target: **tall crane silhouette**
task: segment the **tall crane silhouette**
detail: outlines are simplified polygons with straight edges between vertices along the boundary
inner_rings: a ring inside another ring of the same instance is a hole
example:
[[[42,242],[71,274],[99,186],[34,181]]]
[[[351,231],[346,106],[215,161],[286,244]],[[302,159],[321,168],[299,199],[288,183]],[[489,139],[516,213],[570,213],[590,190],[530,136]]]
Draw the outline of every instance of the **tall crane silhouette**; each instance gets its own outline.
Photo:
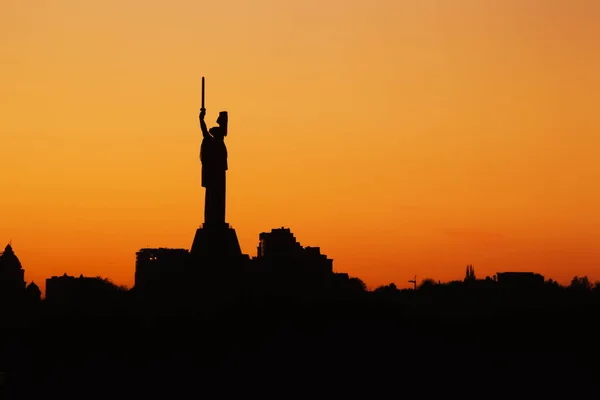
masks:
[[[413,280],[410,280],[407,282],[412,283],[413,283],[415,292],[417,288],[417,282],[416,275],[415,275]]]

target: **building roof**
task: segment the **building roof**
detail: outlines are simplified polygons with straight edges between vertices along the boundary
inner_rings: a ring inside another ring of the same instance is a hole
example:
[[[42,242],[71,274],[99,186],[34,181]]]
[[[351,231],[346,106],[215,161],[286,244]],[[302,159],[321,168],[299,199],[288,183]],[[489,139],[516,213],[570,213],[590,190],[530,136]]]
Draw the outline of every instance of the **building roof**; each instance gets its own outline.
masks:
[[[10,243],[5,247],[4,252],[0,254],[0,270],[5,270],[10,269],[17,270],[21,270],[22,266],[19,259],[15,254]]]

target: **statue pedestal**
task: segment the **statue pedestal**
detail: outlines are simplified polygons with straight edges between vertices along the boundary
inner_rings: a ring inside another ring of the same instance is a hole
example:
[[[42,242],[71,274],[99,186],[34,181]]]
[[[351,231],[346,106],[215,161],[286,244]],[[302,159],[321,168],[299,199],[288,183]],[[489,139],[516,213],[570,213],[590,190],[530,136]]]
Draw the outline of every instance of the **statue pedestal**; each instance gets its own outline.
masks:
[[[208,224],[204,223],[201,227],[197,229],[190,253],[192,258],[199,261],[225,262],[242,257],[241,248],[235,230],[226,223],[220,224]]]
[[[218,224],[205,224],[197,229],[190,253],[190,261],[186,284],[193,286],[193,291],[199,295],[205,308],[214,308],[216,304],[232,300],[239,294],[244,282],[245,271],[248,267],[250,258],[242,253],[235,230],[226,223]]]

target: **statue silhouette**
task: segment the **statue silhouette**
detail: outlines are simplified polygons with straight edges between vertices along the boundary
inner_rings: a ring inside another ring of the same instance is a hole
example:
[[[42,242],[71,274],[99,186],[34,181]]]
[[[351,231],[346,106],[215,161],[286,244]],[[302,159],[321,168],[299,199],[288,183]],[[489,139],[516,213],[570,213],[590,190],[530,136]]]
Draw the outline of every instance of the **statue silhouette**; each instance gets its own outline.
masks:
[[[205,122],[206,108],[201,108],[199,117],[203,138],[201,146],[200,158],[202,166],[202,186],[206,188],[205,199],[205,212],[204,210],[205,223],[210,225],[225,224],[226,182],[226,172],[228,168],[227,159],[227,151],[224,139],[227,134],[228,115],[226,111],[221,111],[217,120],[217,126],[208,129]]]

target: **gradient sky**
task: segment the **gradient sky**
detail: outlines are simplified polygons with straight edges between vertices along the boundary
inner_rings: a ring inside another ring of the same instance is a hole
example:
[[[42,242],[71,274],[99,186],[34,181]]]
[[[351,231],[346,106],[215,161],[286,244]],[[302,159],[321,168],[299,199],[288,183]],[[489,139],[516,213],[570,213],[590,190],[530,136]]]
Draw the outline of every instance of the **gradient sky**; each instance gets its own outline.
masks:
[[[202,222],[204,190],[200,185],[198,114],[201,76],[206,76],[207,120],[212,123],[222,109],[230,112],[227,220],[236,230],[244,252],[255,256],[259,232],[289,226],[303,246],[318,246],[334,260],[334,269],[362,278],[371,288],[392,282],[403,288],[411,278],[462,279],[466,264],[473,264],[479,278],[502,271],[532,270],[566,283],[576,274],[600,280],[600,23],[600,2],[593,0],[309,0],[291,2],[279,0],[51,0],[2,0],[0,20],[0,244],[11,242],[26,271],[26,279],[44,286],[44,279],[53,275],[102,275],[127,286],[133,284],[136,251],[144,246],[190,248],[196,228]]]

